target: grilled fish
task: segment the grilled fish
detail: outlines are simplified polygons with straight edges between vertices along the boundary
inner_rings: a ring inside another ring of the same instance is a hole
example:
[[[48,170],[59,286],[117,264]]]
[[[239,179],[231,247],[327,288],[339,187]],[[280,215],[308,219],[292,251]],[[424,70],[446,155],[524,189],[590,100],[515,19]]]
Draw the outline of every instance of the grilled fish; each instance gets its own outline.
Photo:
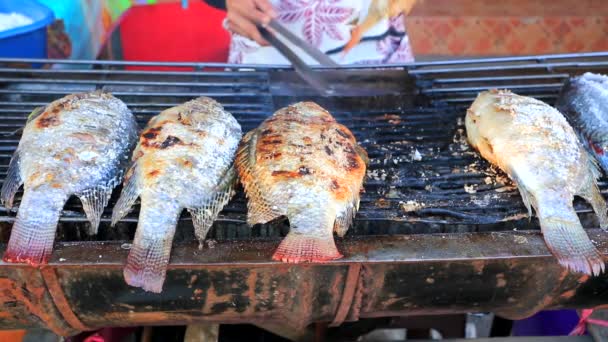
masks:
[[[334,242],[333,231],[343,237],[351,224],[359,205],[359,195],[366,169],[367,156],[364,150],[358,146],[352,133],[345,127],[341,125],[324,109],[312,102],[301,102],[281,109],[255,129],[245,135],[237,152],[236,167],[248,198],[248,221],[250,225],[268,222],[283,215],[288,217],[291,229],[274,254],[273,259],[285,262],[326,261],[342,257]]]
[[[590,203],[599,219],[602,228],[608,228],[606,205],[595,182],[600,173],[592,159],[582,147],[575,133],[562,114],[554,108],[538,100],[514,94],[509,91],[488,91],[480,93],[467,112],[465,123],[470,144],[478,150],[484,158],[501,168],[517,185],[524,203],[531,215],[531,206],[535,209],[545,241],[552,252],[557,258],[560,264],[571,270],[593,275],[601,273],[605,267],[601,256],[586,234],[573,207],[572,202],[575,195],[580,196]]]
[[[127,173],[122,193],[114,209],[112,219],[113,225],[127,214],[137,198],[142,199],[137,229],[124,272],[124,278],[128,284],[152,292],[161,293],[170,256],[171,246],[178,219],[185,207],[192,215],[196,238],[203,242],[214,220],[233,194],[233,186],[237,176],[232,164],[242,134],[240,125],[219,103],[209,98],[202,97],[164,111],[150,120],[141,136],[132,158],[132,164]]]
[[[107,204],[113,188],[121,182],[124,169],[128,164],[128,157],[137,140],[137,124],[134,117],[124,103],[110,94],[97,91],[70,95],[51,103],[44,108],[38,108],[31,114],[16,151],[12,157],[0,196],[6,208],[11,208],[15,194],[23,183],[24,193],[3,261],[37,265],[46,262],[51,255],[58,220],[65,203],[73,193],[80,198],[87,217],[90,222],[90,234],[96,234],[102,213]]]
[[[605,172],[608,172],[608,76],[589,73],[585,73],[584,75],[570,79],[563,87],[556,106],[567,118],[576,130],[582,142],[589,152],[594,155]]]

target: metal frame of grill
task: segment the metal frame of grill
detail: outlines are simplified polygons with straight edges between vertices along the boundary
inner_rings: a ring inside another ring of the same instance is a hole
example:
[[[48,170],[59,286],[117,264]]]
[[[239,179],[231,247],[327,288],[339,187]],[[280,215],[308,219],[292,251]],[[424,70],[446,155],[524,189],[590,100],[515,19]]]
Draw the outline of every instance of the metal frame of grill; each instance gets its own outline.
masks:
[[[0,263],[0,287],[6,294],[0,298],[3,327],[45,326],[65,335],[102,326],[183,323],[197,320],[256,323],[277,330],[276,322],[302,333],[309,323],[319,321],[338,323],[369,317],[490,311],[512,318],[526,317],[543,308],[580,307],[608,303],[606,276],[590,278],[569,274],[559,267],[546,248],[534,219],[529,221],[517,191],[506,177],[478,157],[466,144],[463,120],[465,110],[478,91],[490,88],[506,88],[553,103],[565,78],[587,71],[608,73],[608,53],[577,54],[432,62],[384,66],[356,66],[316,69],[337,87],[364,85],[391,90],[386,96],[318,97],[288,66],[266,66],[189,63],[0,59],[0,176],[5,177],[8,162],[19,140],[19,130],[32,110],[66,94],[103,88],[124,101],[137,117],[141,125],[163,109],[203,94],[219,100],[239,121],[247,132],[278,108],[298,100],[313,100],[326,107],[338,120],[350,128],[372,158],[359,213],[347,239],[337,241],[346,258],[325,264],[288,265],[271,262],[269,257],[288,227],[282,222],[250,228],[245,225],[245,199],[241,191],[223,211],[210,236],[215,242],[198,250],[187,213],[181,217],[164,293],[157,296],[127,287],[122,280],[122,268],[137,219],[137,209],[116,228],[109,228],[110,206],[104,214],[98,237],[85,236],[86,220],[77,199],[69,201],[61,218],[55,252],[49,266],[38,268]],[[588,205],[575,202],[586,228],[597,227]],[[15,214],[0,207],[0,223],[5,241]],[[588,229],[601,252],[608,253],[608,238],[597,229]],[[24,69],[22,64],[52,65],[56,68]],[[599,184],[604,195],[608,189],[604,178]],[[149,66],[175,69],[166,71],[148,70]]]

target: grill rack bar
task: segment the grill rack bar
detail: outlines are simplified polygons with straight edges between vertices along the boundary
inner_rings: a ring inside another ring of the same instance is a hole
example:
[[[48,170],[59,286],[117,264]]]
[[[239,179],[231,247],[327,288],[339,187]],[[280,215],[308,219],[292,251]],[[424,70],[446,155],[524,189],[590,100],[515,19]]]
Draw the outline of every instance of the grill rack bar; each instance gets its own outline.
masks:
[[[42,326],[67,335],[89,327],[189,323],[199,320],[214,322],[274,322],[293,330],[309,322],[333,320],[342,289],[353,285],[351,304],[338,310],[347,321],[365,317],[491,311],[515,319],[529,316],[542,308],[587,307],[605,303],[606,277],[581,278],[577,275],[567,275],[547,249],[539,232],[501,231],[536,229],[536,220],[529,221],[517,191],[506,177],[482,160],[464,142],[463,115],[477,89],[516,86],[519,93],[551,101],[565,78],[591,69],[606,72],[607,53],[585,54],[421,63],[397,66],[349,66],[338,69],[351,73],[353,82],[374,83],[376,87],[405,85],[400,96],[360,98],[335,97],[330,99],[310,97],[289,67],[253,66],[248,70],[238,70],[244,66],[198,63],[182,63],[30,60],[25,63],[61,64],[72,69],[22,69],[8,64],[22,60],[0,60],[0,154],[0,177],[4,177],[10,156],[19,141],[18,129],[32,110],[76,89],[105,89],[120,95],[142,124],[158,111],[186,100],[188,96],[223,94],[219,99],[248,131],[279,107],[298,100],[315,100],[331,111],[339,121],[350,127],[372,158],[360,209],[350,235],[377,235],[336,240],[346,258],[326,264],[301,266],[275,263],[269,258],[287,227],[283,222],[250,228],[245,225],[245,198],[240,191],[222,213],[210,236],[220,240],[213,249],[196,247],[189,215],[181,216],[164,292],[160,297],[126,286],[121,276],[126,254],[124,242],[132,238],[137,220],[137,209],[113,229],[108,226],[111,204],[104,214],[98,236],[85,236],[86,221],[79,200],[69,200],[60,222],[56,247],[50,264],[41,269],[23,265],[4,264],[0,271],[6,296],[0,303],[11,316],[0,322],[5,327]],[[608,249],[608,240],[598,228],[587,232],[604,255]],[[589,206],[579,201],[575,203],[586,227],[596,226]],[[0,207],[0,227],[8,228],[16,213]],[[174,67],[184,70],[155,71],[126,69],[151,66]],[[361,267],[356,284],[346,284],[353,267]],[[383,77],[387,67],[405,75],[400,78]],[[599,184],[604,195],[608,194],[608,184],[604,178]],[[118,188],[110,202],[117,200]]]
[[[82,60],[60,59],[43,59],[1,58],[0,63],[30,64],[45,64],[84,65],[117,66],[138,66],[171,67],[214,68],[245,69],[265,70],[282,68],[291,69],[289,65],[273,64],[239,64],[199,62],[170,62],[148,61],[126,61],[104,60]],[[608,52],[587,52],[583,53],[548,54],[544,55],[519,56],[486,58],[431,61],[399,64],[381,65],[352,65],[336,67],[324,66],[311,66],[312,68],[321,69],[341,69],[345,68],[352,69],[381,69],[389,67],[424,67],[431,66],[479,64],[502,63],[500,64],[536,61],[534,62],[543,63],[553,60],[579,60],[587,58],[608,58]]]
[[[385,97],[366,99],[334,98],[325,105],[339,121],[347,125],[370,154],[371,160],[366,189],[353,233],[366,235],[385,231],[397,233],[422,233],[433,231],[451,232],[469,224],[469,230],[502,230],[516,227],[536,228],[524,218],[525,210],[517,192],[509,181],[495,182],[498,173],[466,147],[462,137],[464,109],[474,98],[478,91],[496,87],[509,88],[523,95],[533,96],[551,103],[555,99],[563,81],[570,76],[590,70],[608,72],[608,53],[589,53],[471,60],[425,62],[400,65],[319,67],[319,72],[340,70],[352,73],[357,82],[397,83],[390,79],[381,79],[377,71],[390,69],[407,71],[406,80],[398,80],[412,86],[397,98]],[[302,99],[323,100],[306,95],[292,96],[277,91],[290,86],[301,89],[297,81],[285,81],[293,72],[289,66],[234,65],[219,63],[195,63],[0,59],[0,176],[5,176],[10,154],[15,150],[19,137],[15,132],[23,125],[28,114],[35,108],[72,92],[99,89],[107,89],[121,99],[132,109],[142,127],[149,118],[162,110],[193,97],[205,95],[216,98],[235,115],[246,131],[255,127],[267,116],[283,105]],[[216,236],[231,235],[222,231],[224,225],[244,226],[245,200],[241,193],[222,213],[216,227]],[[86,222],[80,203],[74,199],[69,202],[61,219],[63,223]],[[577,201],[576,207],[590,226],[596,225],[586,204]],[[14,64],[37,63],[55,66],[50,69],[23,69]],[[100,239],[104,239],[111,209],[111,205],[104,213]],[[14,214],[0,209],[0,222],[14,221]],[[138,220],[136,210],[123,221],[131,225]],[[172,67],[180,70],[134,70],[148,67]],[[413,161],[412,156],[416,150],[422,155],[422,161]],[[603,194],[608,192],[607,185],[603,180],[600,184]],[[190,218],[185,214],[180,221],[187,224]],[[411,210],[411,202],[420,206]],[[491,184],[485,184],[488,177],[493,180]],[[465,187],[476,191],[467,192]]]

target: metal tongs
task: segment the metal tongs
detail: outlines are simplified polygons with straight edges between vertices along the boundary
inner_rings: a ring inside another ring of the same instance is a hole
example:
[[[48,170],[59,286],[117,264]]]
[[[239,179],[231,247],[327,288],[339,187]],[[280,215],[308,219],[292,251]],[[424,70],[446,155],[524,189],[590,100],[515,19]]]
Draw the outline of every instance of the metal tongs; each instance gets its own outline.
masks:
[[[276,33],[280,35],[294,45],[301,49],[311,57],[315,59],[321,66],[335,68],[339,67],[339,64],[335,63],[331,58],[318,49],[314,47],[294,34],[281,24],[273,19],[264,27],[258,24],[258,28],[263,37],[291,62],[292,66],[302,79],[303,79],[313,88],[323,95],[331,95],[335,92],[332,88],[320,74],[308,65],[300,58],[296,54],[293,50],[280,40],[275,34]]]

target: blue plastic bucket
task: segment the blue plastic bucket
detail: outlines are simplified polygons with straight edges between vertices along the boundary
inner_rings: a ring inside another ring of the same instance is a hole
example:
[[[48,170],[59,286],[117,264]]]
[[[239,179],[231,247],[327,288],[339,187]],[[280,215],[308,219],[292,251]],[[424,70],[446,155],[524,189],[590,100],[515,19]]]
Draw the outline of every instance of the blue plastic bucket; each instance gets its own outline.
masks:
[[[0,13],[18,13],[31,18],[33,22],[29,25],[18,27],[4,31],[0,31],[0,57],[19,58],[47,58],[47,27],[54,19],[54,14],[49,8],[33,0],[0,0]]]

